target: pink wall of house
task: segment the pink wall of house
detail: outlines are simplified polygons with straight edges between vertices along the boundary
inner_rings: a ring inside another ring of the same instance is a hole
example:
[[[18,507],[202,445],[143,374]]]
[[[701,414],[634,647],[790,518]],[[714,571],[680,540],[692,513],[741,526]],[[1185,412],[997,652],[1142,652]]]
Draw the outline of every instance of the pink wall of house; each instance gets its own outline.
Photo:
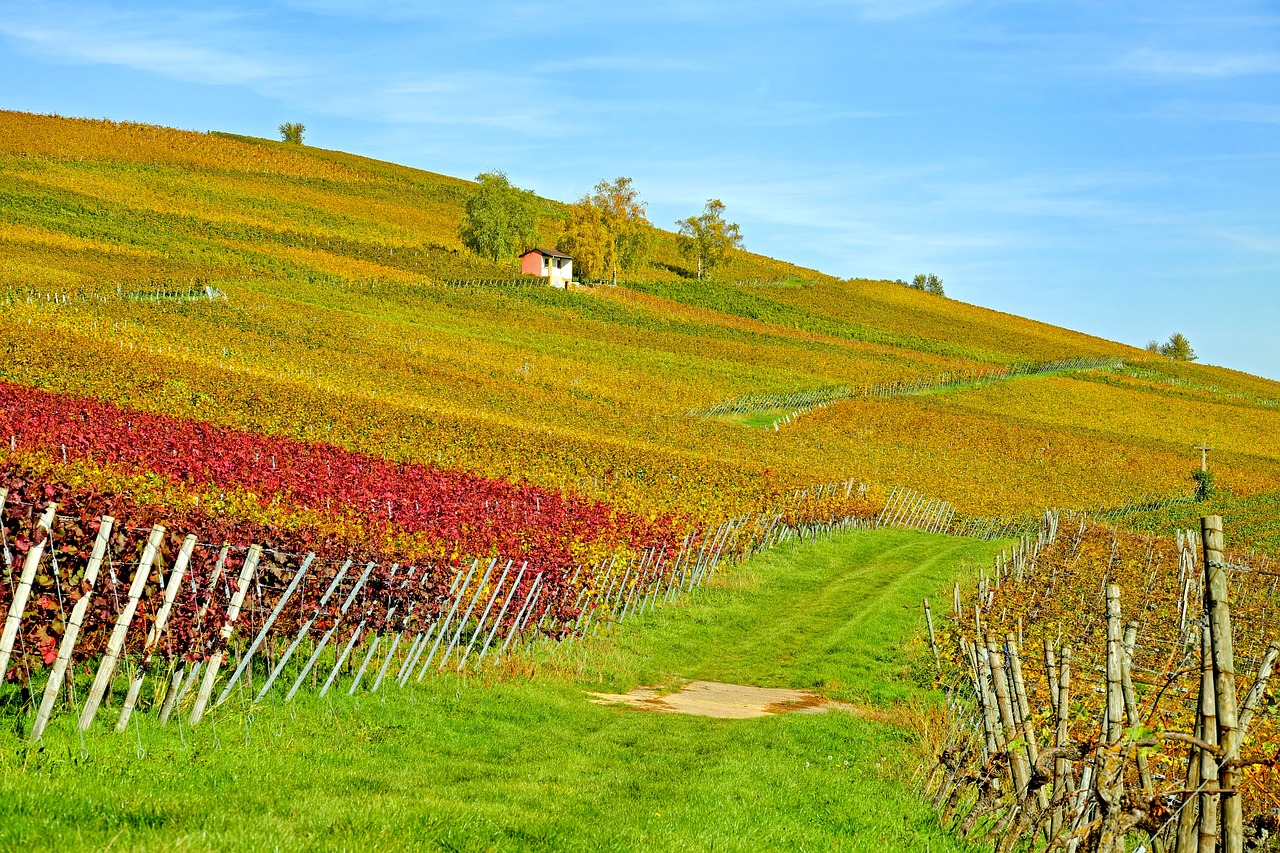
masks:
[[[521,257],[521,273],[527,275],[543,275],[543,256],[537,251],[527,253]]]

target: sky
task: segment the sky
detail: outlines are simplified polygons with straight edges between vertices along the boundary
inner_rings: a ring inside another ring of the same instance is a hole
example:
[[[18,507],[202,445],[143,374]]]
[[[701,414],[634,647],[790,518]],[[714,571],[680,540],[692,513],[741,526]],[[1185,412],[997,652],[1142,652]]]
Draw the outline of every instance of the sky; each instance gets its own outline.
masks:
[[[247,4],[0,2],[0,108],[137,121],[274,138],[281,121],[304,122],[306,142],[467,178],[495,168],[542,196],[573,201],[602,179],[629,176],[646,201],[651,222],[668,228],[718,197],[752,250],[845,277],[904,279],[929,271],[942,277],[949,297],[1138,345],[1184,333],[1203,361],[1280,379],[1280,2],[950,2],[946,0],[870,0],[585,2],[261,0]]]

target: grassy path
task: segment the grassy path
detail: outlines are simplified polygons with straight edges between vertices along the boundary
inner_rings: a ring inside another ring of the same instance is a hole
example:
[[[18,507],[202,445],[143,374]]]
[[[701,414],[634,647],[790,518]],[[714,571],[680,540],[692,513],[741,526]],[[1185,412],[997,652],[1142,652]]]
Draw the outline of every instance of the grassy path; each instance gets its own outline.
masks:
[[[901,786],[910,758],[909,736],[898,727],[845,713],[791,715],[745,720],[717,720],[590,705],[583,692],[695,678],[819,690],[835,698],[884,706],[919,695],[903,645],[915,633],[919,597],[945,587],[960,566],[986,560],[994,545],[900,531],[879,531],[769,554],[724,576],[689,602],[577,647],[537,650],[520,662],[533,677],[496,684],[442,677],[423,687],[352,700],[345,697],[223,713],[215,727],[160,731],[149,716],[124,737],[97,730],[87,737],[85,759],[66,713],[51,728],[43,752],[26,751],[16,730],[0,734],[0,849],[280,849],[615,850],[963,850]]]

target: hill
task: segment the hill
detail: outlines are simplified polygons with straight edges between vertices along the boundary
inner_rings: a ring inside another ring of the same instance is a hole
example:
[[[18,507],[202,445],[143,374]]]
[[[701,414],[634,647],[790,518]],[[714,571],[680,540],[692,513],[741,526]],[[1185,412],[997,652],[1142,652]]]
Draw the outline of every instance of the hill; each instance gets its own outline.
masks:
[[[607,504],[641,518],[672,517],[696,526],[763,506],[810,483],[856,480],[882,499],[898,484],[947,500],[969,515],[1035,513],[1046,507],[1117,506],[1139,495],[1186,496],[1199,458],[1190,446],[1208,440],[1218,484],[1232,502],[1267,502],[1280,490],[1280,383],[1203,365],[1175,363],[1138,349],[879,281],[843,280],[746,252],[736,253],[715,283],[683,279],[672,233],[659,231],[651,262],[622,287],[564,291],[514,286],[449,286],[450,282],[508,278],[513,270],[467,254],[455,234],[468,181],[340,153],[250,138],[0,112],[0,380],[292,440],[328,442],[361,454],[516,482]],[[566,207],[543,199],[542,234],[553,242]],[[1089,364],[1004,377],[1002,370],[1086,358]],[[26,465],[61,465],[54,448],[27,448]],[[821,407],[750,403],[808,393]],[[733,416],[705,416],[719,402],[746,399]],[[1274,534],[1262,524],[1249,542],[1275,546]]]

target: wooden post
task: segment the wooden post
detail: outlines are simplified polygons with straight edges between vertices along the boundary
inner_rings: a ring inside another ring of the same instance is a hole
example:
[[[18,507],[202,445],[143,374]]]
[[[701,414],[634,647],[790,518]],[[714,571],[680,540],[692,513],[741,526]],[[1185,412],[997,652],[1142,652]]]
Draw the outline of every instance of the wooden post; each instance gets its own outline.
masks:
[[[498,559],[493,557],[478,585],[466,611],[457,624],[455,631],[449,645],[438,663],[438,669],[442,669],[461,638],[462,633],[483,591],[489,580],[492,571]],[[465,588],[459,592],[465,592]]]
[[[1202,853],[1216,853],[1220,824],[1219,766],[1216,757],[1211,751],[1200,749],[1199,753],[1201,782],[1199,836],[1198,850]],[[1200,698],[1201,740],[1213,746],[1218,744],[1218,726],[1216,716],[1215,686],[1212,662],[1212,643],[1209,630],[1206,625],[1201,632],[1202,673]]]
[[[479,559],[474,559],[472,564],[464,579],[457,589],[456,594],[451,591],[451,605],[444,621],[440,623],[441,626],[434,643],[416,679],[420,683],[425,675],[432,660],[452,622],[453,618],[456,614],[465,591],[479,565]]]
[[[1106,726],[1105,739],[1108,744],[1115,744],[1120,740],[1125,724],[1125,714],[1122,682],[1123,654],[1121,620],[1120,588],[1113,583],[1106,586],[1107,644],[1106,673],[1107,688],[1106,700]]]
[[[45,549],[52,537],[51,527],[55,517],[57,505],[50,502],[37,522],[35,536],[38,541],[30,547],[26,554],[21,572],[13,596],[0,639],[0,682],[4,679],[20,627],[21,619],[30,596],[31,588]],[[38,534],[42,528],[46,534],[42,539]]]
[[[197,661],[186,668],[185,678],[179,682],[182,671],[175,672],[175,689],[170,690],[164,702],[158,719],[162,726],[166,725],[173,708],[177,706],[194,683],[202,668],[202,662]],[[205,601],[199,607],[196,618],[198,625],[203,625],[204,618],[212,602],[218,582],[222,577],[230,548],[229,544],[224,543],[219,551],[214,569],[207,581]]]
[[[1128,728],[1137,728],[1141,722],[1137,706],[1136,693],[1132,678],[1132,664],[1136,649],[1137,621],[1130,621],[1126,626],[1122,644],[1123,648],[1122,687]],[[1147,757],[1142,751],[1138,749],[1136,759],[1144,797],[1148,802],[1154,795],[1153,781]]]
[[[40,740],[46,727],[63,681],[89,605],[92,599],[92,590],[107,550],[114,519],[108,515],[100,519],[98,534],[85,571],[84,582],[87,588],[74,607],[59,647],[58,653],[45,688],[41,704],[30,734],[30,741],[34,743]],[[3,497],[0,497],[0,508],[3,504]]]
[[[929,603],[927,598],[923,598],[923,606],[928,630],[930,647],[935,659],[935,664],[940,671],[942,667],[936,641],[936,637]]]
[[[526,600],[518,611],[512,626],[508,632],[501,647],[495,657],[495,665],[506,652],[512,640],[523,627],[524,622],[532,611],[533,605],[536,601],[535,593],[539,592],[543,573],[539,571],[526,594]]]
[[[1199,850],[1198,827],[1198,808],[1199,796],[1189,793],[1184,798],[1181,808],[1177,830],[1175,848],[1176,853],[1195,853]],[[1190,746],[1184,789],[1188,792],[1193,792],[1201,785],[1201,759],[1197,746]],[[1200,705],[1197,704],[1194,737],[1198,740],[1203,740],[1203,718],[1200,712]]]
[[[1069,741],[1069,726],[1070,672],[1071,650],[1070,646],[1066,646],[1061,649],[1058,664],[1058,674],[1055,711],[1056,715],[1055,748],[1065,748]],[[1060,804],[1064,802],[1069,789],[1068,784],[1072,774],[1071,763],[1064,757],[1055,758],[1055,769],[1053,789],[1053,801]],[[1062,829],[1064,821],[1064,809],[1062,805],[1058,805],[1052,814],[1050,838],[1056,838]]]
[[[185,539],[168,580],[160,607],[144,644],[143,656],[131,681],[116,727],[117,733],[126,731],[128,722],[137,701],[144,679],[149,672],[156,648],[166,631],[168,619],[197,540],[195,534],[190,534]]]
[[[1030,767],[1035,767],[1039,757],[1038,741],[1022,674],[1018,645],[1013,635],[1009,634],[1006,639],[1011,679],[1016,704],[1015,708]],[[1048,806],[1048,791],[1042,786],[1037,795],[1042,809]]]
[[[1280,641],[1273,641],[1269,645],[1260,664],[1258,674],[1242,705],[1239,720],[1239,730],[1241,739],[1246,736],[1256,712],[1257,707],[1260,703],[1272,674],[1273,667],[1280,654]]]
[[[992,686],[995,692],[1002,730],[1001,746],[1006,746],[1019,736],[1015,723],[1012,703],[1009,688],[1009,679],[1002,659],[1003,653],[993,637],[988,636],[986,642],[991,672]],[[1010,749],[1009,754],[1011,774],[1015,788],[1015,801],[1024,796],[1028,786],[1029,770],[1024,751]]]
[[[155,525],[150,534],[141,559],[133,577],[125,606],[119,614],[93,684],[78,722],[79,731],[85,731],[92,724],[105,693],[111,682],[128,630],[157,555],[165,532],[164,525]]]
[[[1219,744],[1222,748],[1222,762],[1219,774],[1219,784],[1221,788],[1222,845],[1223,853],[1243,853],[1243,802],[1237,790],[1238,770],[1229,763],[1239,757],[1241,737],[1238,722],[1233,643],[1228,596],[1221,516],[1206,516],[1201,519],[1204,563],[1206,575],[1206,609],[1210,628]]]
[[[237,580],[237,585],[227,611],[226,620],[219,633],[218,647],[210,657],[205,668],[205,674],[189,717],[190,724],[194,726],[200,722],[211,697],[213,688],[226,653],[227,644],[234,630],[235,623],[241,610],[248,588],[250,579],[260,559],[262,548],[256,544],[249,547],[243,566]]]
[[[504,602],[487,637],[479,656],[477,665],[483,661],[507,611],[510,603],[527,569],[527,560],[522,565]]]
[[[486,626],[489,615],[501,592],[513,563],[512,559],[508,560],[481,615],[478,619],[476,628],[461,657],[457,669],[458,673],[462,671],[471,652]]]

